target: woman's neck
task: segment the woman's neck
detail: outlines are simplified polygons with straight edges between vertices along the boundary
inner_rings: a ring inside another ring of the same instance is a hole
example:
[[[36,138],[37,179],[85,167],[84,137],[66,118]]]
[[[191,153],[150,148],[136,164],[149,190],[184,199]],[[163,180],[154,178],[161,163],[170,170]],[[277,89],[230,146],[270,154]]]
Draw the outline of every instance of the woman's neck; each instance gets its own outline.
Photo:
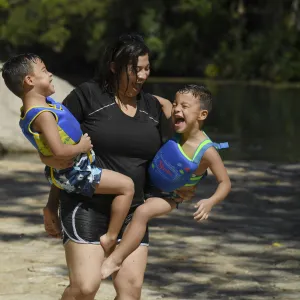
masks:
[[[117,102],[118,103],[126,106],[127,105],[131,105],[131,106],[136,104],[136,97],[132,97],[125,95],[123,95],[119,93],[119,94],[115,96],[115,98]]]
[[[127,115],[131,117],[134,117],[136,114],[137,108],[137,104],[136,97],[122,97],[115,96],[115,100],[117,104],[121,111],[122,111]]]

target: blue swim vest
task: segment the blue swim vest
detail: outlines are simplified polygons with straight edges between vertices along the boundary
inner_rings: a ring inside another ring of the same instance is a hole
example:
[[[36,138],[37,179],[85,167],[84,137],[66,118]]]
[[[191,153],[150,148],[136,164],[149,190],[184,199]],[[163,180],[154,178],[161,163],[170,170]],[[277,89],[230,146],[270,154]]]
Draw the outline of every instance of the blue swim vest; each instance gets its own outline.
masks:
[[[29,109],[24,115],[22,106],[21,111],[21,116],[19,124],[25,136],[37,150],[45,156],[49,156],[53,155],[43,136],[38,133],[33,131],[31,127],[32,122],[36,119],[38,115],[42,113],[47,111],[52,113],[56,119],[58,131],[62,142],[65,144],[69,144],[73,145],[78,143],[81,139],[82,133],[79,122],[76,119],[66,107],[60,103],[57,102],[51,98],[47,96],[46,101],[49,107],[39,106],[34,106]]]
[[[180,135],[175,135],[175,137],[169,140],[160,148],[149,167],[148,171],[151,184],[165,192],[171,192],[183,186],[191,186],[195,185],[200,181],[204,174],[200,176],[196,176],[194,173],[197,169],[205,151],[211,147],[214,147],[218,150],[230,147],[227,142],[218,144],[213,142],[208,138],[201,142],[194,155],[193,159],[190,159],[184,152],[180,144]]]

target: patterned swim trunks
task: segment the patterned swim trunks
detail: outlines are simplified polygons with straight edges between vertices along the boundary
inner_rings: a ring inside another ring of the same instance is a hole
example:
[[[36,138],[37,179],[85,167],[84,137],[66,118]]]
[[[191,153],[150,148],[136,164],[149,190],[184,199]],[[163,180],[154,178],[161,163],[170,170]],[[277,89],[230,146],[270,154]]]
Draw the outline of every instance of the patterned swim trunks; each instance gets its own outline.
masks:
[[[102,169],[95,166],[95,155],[93,151],[88,154],[84,153],[77,156],[74,161],[74,165],[70,168],[58,170],[47,166],[45,168],[45,175],[50,184],[53,184],[59,188],[64,190],[69,193],[77,193],[81,194],[85,196],[92,197],[94,193],[96,187],[99,183],[101,178]]]

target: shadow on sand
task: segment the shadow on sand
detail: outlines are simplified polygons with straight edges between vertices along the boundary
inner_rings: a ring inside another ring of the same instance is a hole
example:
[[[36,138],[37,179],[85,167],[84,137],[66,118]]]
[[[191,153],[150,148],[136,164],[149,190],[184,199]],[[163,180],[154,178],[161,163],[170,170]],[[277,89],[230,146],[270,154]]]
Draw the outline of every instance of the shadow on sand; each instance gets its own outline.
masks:
[[[300,212],[299,165],[276,166],[271,164],[258,162],[249,163],[241,162],[234,163],[228,162],[227,166],[232,180],[232,191],[229,197],[220,205],[214,208],[209,220],[201,224],[196,223],[191,216],[195,209],[192,203],[183,203],[178,209],[168,216],[152,220],[150,226],[151,233],[149,262],[145,278],[145,282],[157,297],[157,299],[165,298],[172,299],[207,299],[211,300],[226,299],[300,299],[300,234]],[[24,225],[41,224],[43,219],[36,211],[38,207],[23,203],[23,198],[40,198],[40,208],[44,205],[49,186],[40,171],[23,171],[9,172],[9,175],[0,175],[0,218],[17,218],[22,220]],[[209,197],[217,186],[212,176],[208,176],[207,180],[200,186],[193,202]],[[6,233],[1,230],[1,239],[7,243],[22,239],[35,239],[37,235],[27,236]]]

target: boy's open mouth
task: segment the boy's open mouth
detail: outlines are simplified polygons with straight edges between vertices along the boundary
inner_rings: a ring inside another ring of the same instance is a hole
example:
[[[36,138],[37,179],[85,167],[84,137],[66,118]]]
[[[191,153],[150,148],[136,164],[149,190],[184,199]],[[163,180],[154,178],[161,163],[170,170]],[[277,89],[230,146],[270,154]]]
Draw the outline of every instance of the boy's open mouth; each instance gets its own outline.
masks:
[[[174,123],[175,125],[179,125],[183,123],[184,121],[185,123],[185,119],[184,118],[179,116],[175,116],[174,119]]]

